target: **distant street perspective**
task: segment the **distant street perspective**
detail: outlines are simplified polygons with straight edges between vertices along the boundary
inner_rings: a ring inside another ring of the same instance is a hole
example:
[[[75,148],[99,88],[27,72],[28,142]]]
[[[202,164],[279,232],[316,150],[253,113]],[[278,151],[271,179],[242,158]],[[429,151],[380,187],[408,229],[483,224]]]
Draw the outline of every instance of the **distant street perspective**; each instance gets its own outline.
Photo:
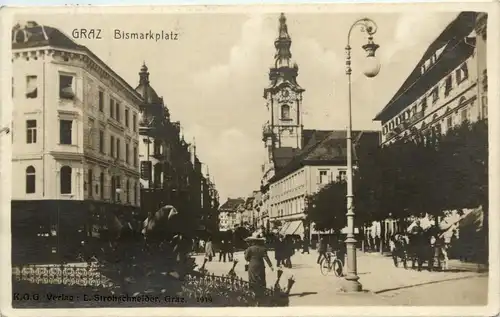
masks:
[[[371,306],[488,306],[489,264],[488,128],[487,17],[486,12],[428,13],[410,49],[396,32],[416,29],[414,19],[402,13],[368,14],[359,20],[357,14],[261,13],[262,17],[219,13],[153,17],[137,16],[138,22],[181,30],[178,41],[142,41],[139,32],[137,38],[114,40],[108,37],[115,24],[128,24],[121,16],[114,22],[89,19],[103,29],[103,41],[84,39],[79,22],[87,15],[49,15],[17,16],[12,31],[12,95],[14,107],[12,124],[0,132],[12,138],[11,230],[12,240],[12,308]],[[201,40],[205,26],[218,40]],[[341,34],[335,41],[321,32]]]

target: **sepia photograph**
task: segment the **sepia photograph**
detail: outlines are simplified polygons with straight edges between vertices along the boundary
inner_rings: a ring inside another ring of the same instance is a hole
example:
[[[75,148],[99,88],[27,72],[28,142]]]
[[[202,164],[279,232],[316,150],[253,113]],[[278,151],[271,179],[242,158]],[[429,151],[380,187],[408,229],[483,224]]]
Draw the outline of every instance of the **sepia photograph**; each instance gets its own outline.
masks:
[[[10,217],[11,306],[15,310],[69,308],[144,308],[301,307],[352,306],[485,307],[492,304],[490,266],[490,247],[498,249],[497,241],[489,242],[490,190],[488,104],[488,11],[436,9],[431,5],[392,5],[390,10],[334,10],[334,3],[324,9],[300,10],[300,6],[254,6],[263,10],[202,8],[181,10],[89,9],[25,9],[12,12],[10,28],[12,75],[3,74],[11,87],[12,113],[11,123],[2,118],[2,140],[11,150],[9,178],[2,176],[2,189],[10,198]]]

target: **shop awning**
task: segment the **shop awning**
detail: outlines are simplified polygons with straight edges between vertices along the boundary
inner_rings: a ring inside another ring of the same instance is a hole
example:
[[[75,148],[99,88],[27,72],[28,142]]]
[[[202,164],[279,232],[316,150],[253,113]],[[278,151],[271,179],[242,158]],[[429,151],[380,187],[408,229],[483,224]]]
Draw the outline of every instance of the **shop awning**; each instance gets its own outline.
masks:
[[[303,224],[302,220],[296,220],[290,222],[284,234],[287,235],[302,235],[304,231]]]
[[[286,235],[286,232],[289,226],[290,226],[290,222],[285,222],[281,228],[279,232],[279,234],[284,235]]]

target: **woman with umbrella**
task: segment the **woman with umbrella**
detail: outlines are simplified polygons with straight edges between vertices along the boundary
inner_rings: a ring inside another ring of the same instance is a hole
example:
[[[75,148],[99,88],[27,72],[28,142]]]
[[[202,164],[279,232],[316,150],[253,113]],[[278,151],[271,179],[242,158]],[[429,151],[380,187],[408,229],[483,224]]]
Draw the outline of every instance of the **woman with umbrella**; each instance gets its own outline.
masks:
[[[264,261],[266,261],[271,270],[274,271],[272,264],[267,254],[267,250],[265,246],[265,239],[259,234],[255,234],[245,239],[250,245],[245,251],[244,254],[245,259],[248,263],[248,278],[251,289],[255,292],[258,307],[262,302],[263,298],[265,297],[266,281],[265,268]]]

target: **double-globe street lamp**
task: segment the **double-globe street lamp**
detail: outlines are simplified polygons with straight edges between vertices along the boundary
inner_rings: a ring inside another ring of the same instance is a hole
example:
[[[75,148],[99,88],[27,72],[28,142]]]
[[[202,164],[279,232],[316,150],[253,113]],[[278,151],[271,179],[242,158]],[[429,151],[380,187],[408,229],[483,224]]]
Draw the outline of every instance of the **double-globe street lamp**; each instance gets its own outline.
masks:
[[[373,42],[373,36],[377,30],[377,26],[375,22],[367,17],[354,22],[350,28],[348,33],[346,51],[346,74],[348,77],[348,123],[346,139],[347,139],[347,197],[347,227],[348,231],[346,240],[347,260],[346,284],[344,290],[348,292],[358,292],[362,290],[362,286],[359,282],[359,277],[357,273],[356,244],[354,223],[353,188],[352,136],[351,92],[351,75],[352,71],[351,66],[351,50],[350,41],[351,33],[355,27],[360,27],[362,32],[366,32],[368,36],[368,43],[362,46],[367,54],[365,68],[363,72],[367,78],[374,78],[380,72],[380,65],[375,57],[375,53],[379,46]]]

